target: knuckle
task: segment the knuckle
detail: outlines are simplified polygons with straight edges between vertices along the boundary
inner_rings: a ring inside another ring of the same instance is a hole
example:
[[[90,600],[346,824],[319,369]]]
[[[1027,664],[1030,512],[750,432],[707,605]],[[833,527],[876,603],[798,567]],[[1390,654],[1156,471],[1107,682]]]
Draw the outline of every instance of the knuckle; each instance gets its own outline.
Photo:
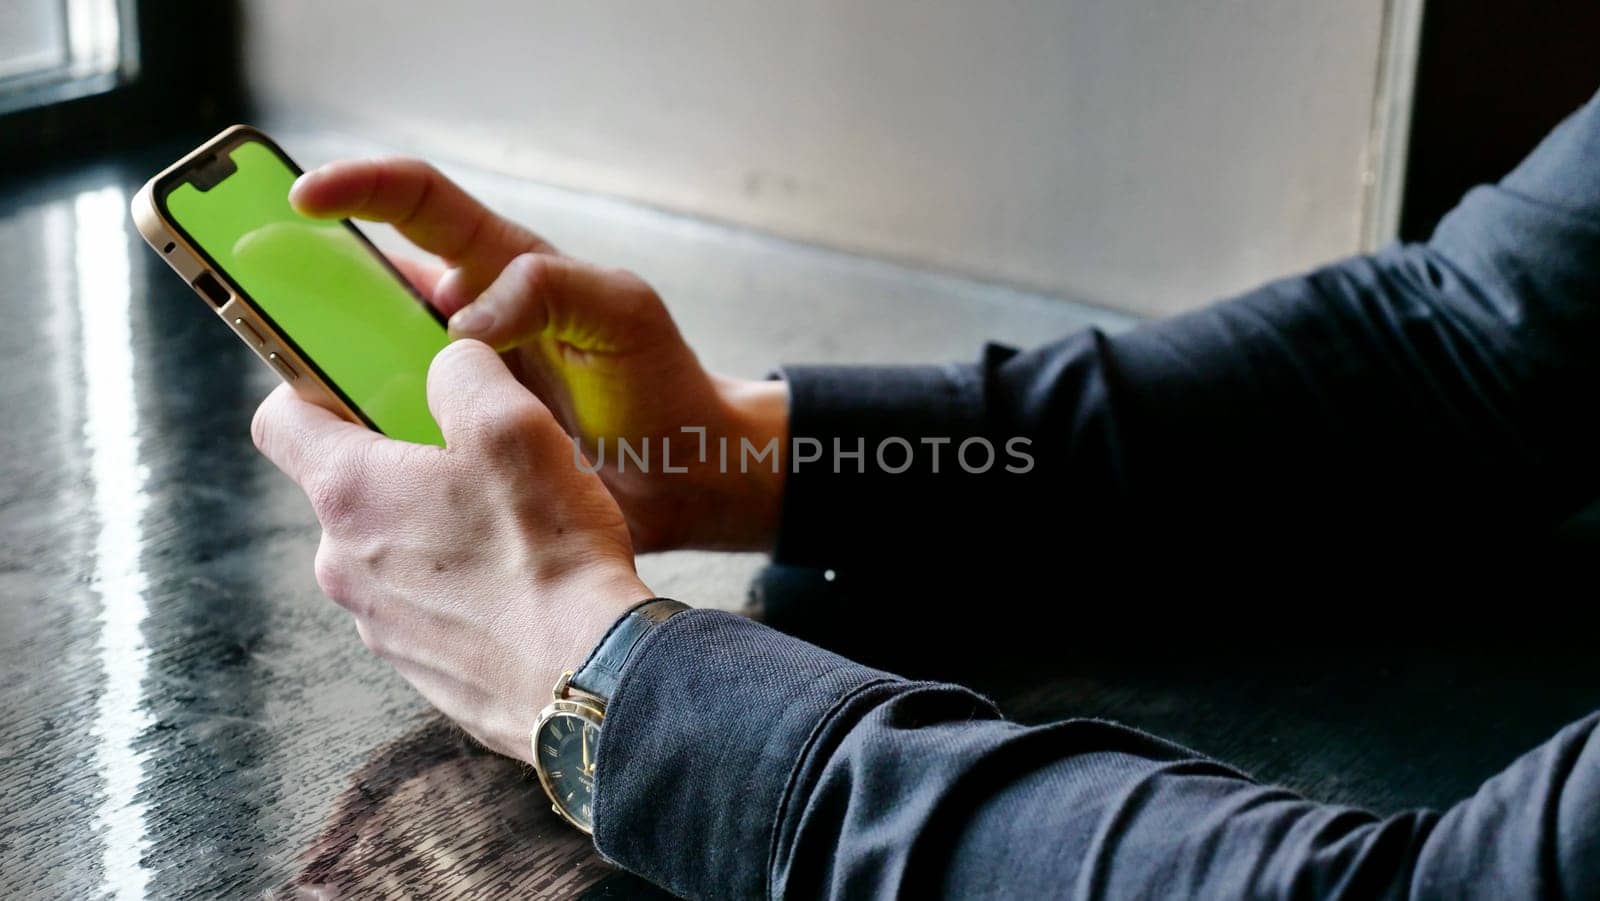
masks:
[[[314,573],[318,586],[328,598],[354,615],[359,622],[372,620],[376,611],[376,604],[370,591],[363,591],[361,586],[371,584],[372,580],[362,578],[355,561],[338,546],[325,537],[314,560]]]
[[[505,406],[484,422],[482,434],[483,446],[492,458],[498,460],[520,459],[532,439],[553,424],[553,419],[548,410],[538,403],[520,402]]]
[[[612,270],[612,278],[616,286],[616,295],[626,316],[631,319],[666,315],[665,306],[654,288],[642,278],[628,269]]]
[[[364,569],[370,571],[376,571],[383,567],[389,556],[389,547],[387,543],[382,541],[375,541],[367,546],[359,555],[361,564]]]
[[[350,588],[351,582],[342,558],[325,537],[319,547],[315,557],[313,569],[316,582],[323,593],[340,606],[349,607],[351,598]]]
[[[353,502],[352,493],[347,486],[343,478],[337,475],[330,474],[314,477],[307,489],[308,497],[319,520],[325,527],[333,527],[341,524],[348,519],[352,512]]]
[[[306,490],[314,511],[324,528],[338,528],[349,524],[359,510],[362,493],[360,489],[360,478],[354,467],[346,463],[328,463],[309,479]]]
[[[402,155],[394,158],[395,168],[409,170],[415,174],[429,179],[442,178],[442,174],[435,165],[424,158]]]
[[[375,164],[374,168],[381,175],[387,178],[397,174],[404,175],[412,174],[427,175],[432,173],[433,167],[425,160],[418,157],[402,154],[381,155],[373,159]]]
[[[631,293],[654,295],[654,289],[640,276],[629,268],[614,268],[609,271],[611,276],[621,289]]]
[[[529,293],[536,293],[547,288],[554,274],[554,268],[551,258],[544,254],[529,252],[520,255],[514,259],[510,265],[522,288]]]

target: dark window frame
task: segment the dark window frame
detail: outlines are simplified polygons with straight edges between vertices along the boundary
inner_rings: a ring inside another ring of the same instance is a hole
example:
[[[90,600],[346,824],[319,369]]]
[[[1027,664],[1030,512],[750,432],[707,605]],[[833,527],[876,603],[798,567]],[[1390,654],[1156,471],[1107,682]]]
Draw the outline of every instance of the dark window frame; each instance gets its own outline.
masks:
[[[121,37],[124,60],[116,71],[87,77],[47,80],[0,99],[0,166],[8,176],[54,162],[97,156],[173,135],[203,133],[244,114],[245,107],[239,63],[239,15],[236,3],[223,0],[166,0],[152,2],[118,0],[123,17]]]

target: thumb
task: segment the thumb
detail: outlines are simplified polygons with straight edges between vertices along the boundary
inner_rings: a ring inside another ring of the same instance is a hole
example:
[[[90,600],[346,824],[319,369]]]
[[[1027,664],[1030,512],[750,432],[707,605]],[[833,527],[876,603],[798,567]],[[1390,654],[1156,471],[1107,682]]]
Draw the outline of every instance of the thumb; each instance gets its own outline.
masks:
[[[542,253],[524,253],[511,261],[486,291],[451,317],[448,327],[452,336],[477,339],[503,351],[550,331],[572,344],[588,350],[608,349],[608,335],[632,331],[651,322],[648,318],[653,311],[664,317],[666,311],[647,284],[626,273],[609,270],[579,260]]]
[[[471,444],[530,429],[537,430],[546,425],[559,430],[547,408],[513,376],[500,356],[489,345],[469,339],[451,342],[434,357],[427,378],[428,405],[449,447]]]

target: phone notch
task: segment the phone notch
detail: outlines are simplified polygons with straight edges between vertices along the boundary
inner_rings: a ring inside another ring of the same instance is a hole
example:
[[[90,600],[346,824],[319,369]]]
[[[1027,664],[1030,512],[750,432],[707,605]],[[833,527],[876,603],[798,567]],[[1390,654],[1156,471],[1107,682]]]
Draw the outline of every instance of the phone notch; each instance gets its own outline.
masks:
[[[238,166],[230,150],[220,150],[194,162],[191,166],[189,181],[198,191],[207,192],[237,172]]]

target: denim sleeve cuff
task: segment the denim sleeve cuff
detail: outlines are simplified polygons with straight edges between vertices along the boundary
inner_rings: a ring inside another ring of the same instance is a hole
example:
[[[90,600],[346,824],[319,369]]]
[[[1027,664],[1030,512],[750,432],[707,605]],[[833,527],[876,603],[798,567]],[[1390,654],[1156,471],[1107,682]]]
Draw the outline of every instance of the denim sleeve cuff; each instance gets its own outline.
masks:
[[[690,897],[766,897],[768,869],[787,784],[809,740],[839,701],[865,686],[894,678],[732,614],[698,609],[674,616],[648,636],[625,668],[615,696],[609,704],[597,754],[595,842],[605,858],[677,894]]]
[[[889,367],[787,366],[780,373],[790,386],[789,465],[774,560],[781,563],[826,567],[846,566],[887,529],[903,530],[906,502],[921,497],[932,474],[957,471],[959,449],[966,439],[984,434],[985,409],[981,370],[973,365]]]

